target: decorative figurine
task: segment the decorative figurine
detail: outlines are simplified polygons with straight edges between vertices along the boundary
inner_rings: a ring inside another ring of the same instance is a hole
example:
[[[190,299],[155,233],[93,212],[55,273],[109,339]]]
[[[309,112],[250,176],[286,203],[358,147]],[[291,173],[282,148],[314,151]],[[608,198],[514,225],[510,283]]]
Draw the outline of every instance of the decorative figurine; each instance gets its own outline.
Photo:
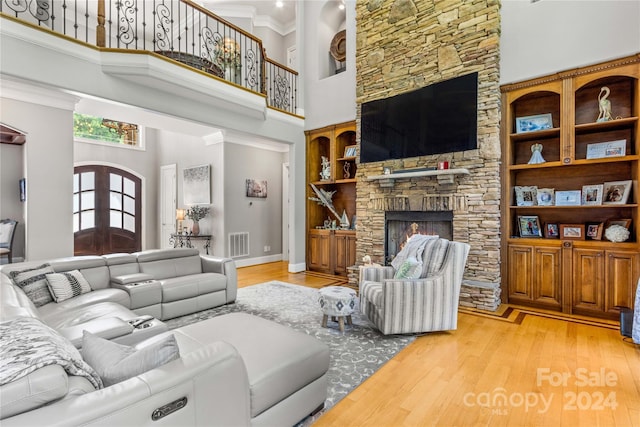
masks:
[[[599,115],[596,121],[599,122],[605,122],[613,119],[611,112],[611,102],[607,99],[610,93],[610,89],[604,85],[601,90],[598,96],[599,110]]]
[[[348,162],[346,162],[343,167],[344,173],[343,175],[344,179],[349,179],[350,177],[350,170],[351,164]]]
[[[541,152],[543,148],[543,145],[539,143],[534,143],[531,147],[532,156],[528,162],[528,164],[539,164],[544,163],[546,162],[544,158],[542,156]]]
[[[330,180],[331,173],[330,170],[330,164],[329,159],[325,156],[321,156],[322,162],[322,170],[320,173],[320,177],[322,181]]]

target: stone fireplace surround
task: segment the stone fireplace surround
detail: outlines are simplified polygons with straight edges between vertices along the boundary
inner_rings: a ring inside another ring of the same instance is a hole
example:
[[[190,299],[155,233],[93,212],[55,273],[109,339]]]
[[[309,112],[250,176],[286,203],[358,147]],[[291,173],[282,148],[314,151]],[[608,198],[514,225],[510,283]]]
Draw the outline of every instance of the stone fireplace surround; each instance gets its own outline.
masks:
[[[356,3],[356,143],[360,145],[360,103],[388,97],[473,72],[478,72],[478,146],[476,150],[363,164],[358,164],[356,175],[356,259],[358,264],[349,271],[350,284],[357,284],[358,269],[364,255],[371,255],[373,262],[384,264],[385,211],[452,211],[453,240],[469,243],[471,247],[463,281],[477,285],[471,293],[486,296],[500,294],[500,160],[500,113],[499,60],[500,2],[496,0],[427,2],[419,0],[363,0]],[[384,186],[369,177],[383,174],[383,168],[399,171],[417,168],[435,168],[440,161],[448,161],[451,169],[465,168],[469,175],[456,175],[451,182],[441,182],[434,176],[395,178],[392,186]]]

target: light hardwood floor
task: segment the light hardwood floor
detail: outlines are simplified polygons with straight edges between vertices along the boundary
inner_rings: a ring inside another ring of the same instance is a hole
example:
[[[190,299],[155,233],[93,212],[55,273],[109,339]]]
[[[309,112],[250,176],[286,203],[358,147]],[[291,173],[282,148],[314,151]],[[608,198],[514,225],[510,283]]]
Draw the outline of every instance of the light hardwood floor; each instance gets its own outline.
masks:
[[[497,315],[461,311],[457,331],[426,334],[418,338],[318,420],[313,427],[334,426],[537,426],[640,426],[640,347],[624,341],[613,324],[582,321],[508,307]],[[317,288],[344,283],[341,278],[313,273],[288,273],[286,263],[279,262],[238,269],[239,287],[275,280]]]

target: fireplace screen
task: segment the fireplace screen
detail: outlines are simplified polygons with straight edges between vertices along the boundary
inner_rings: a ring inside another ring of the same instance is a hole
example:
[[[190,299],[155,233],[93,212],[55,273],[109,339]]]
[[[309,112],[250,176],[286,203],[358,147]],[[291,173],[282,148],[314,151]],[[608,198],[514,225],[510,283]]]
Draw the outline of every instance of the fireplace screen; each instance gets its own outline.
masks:
[[[432,211],[428,212],[418,211],[403,211],[401,212],[386,212],[385,217],[385,262],[388,266],[397,253],[401,250],[408,238],[415,234],[437,235],[443,238],[452,240],[452,229],[453,211]]]

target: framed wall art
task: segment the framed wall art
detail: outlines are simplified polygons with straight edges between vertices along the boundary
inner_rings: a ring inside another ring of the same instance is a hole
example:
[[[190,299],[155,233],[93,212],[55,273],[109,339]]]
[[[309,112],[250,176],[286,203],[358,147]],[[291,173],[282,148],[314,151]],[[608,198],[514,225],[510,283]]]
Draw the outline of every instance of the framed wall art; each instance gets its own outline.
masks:
[[[538,216],[518,216],[519,229],[520,233],[520,237],[542,237],[542,233]]]
[[[560,224],[559,228],[560,234],[560,238],[566,240],[585,240],[585,224]]]
[[[552,117],[551,112],[546,114],[542,114],[529,116],[519,117],[516,118],[516,133],[520,133],[536,131],[544,130],[553,128]]]
[[[201,204],[210,204],[211,202],[210,165],[207,164],[183,169],[183,201],[186,206]]]
[[[626,180],[627,181],[604,182],[604,188],[603,193],[604,197],[603,204],[626,204],[631,190],[631,180]]]
[[[267,180],[246,179],[246,197],[261,198],[267,198]]]

